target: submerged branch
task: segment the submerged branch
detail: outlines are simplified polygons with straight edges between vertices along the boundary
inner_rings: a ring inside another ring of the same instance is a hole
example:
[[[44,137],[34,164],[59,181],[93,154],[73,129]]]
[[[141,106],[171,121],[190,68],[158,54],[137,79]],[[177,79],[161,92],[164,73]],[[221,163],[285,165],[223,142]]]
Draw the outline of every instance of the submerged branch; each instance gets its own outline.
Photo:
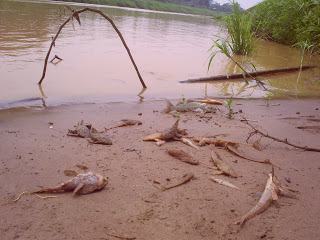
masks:
[[[190,79],[182,81],[179,82],[181,83],[197,83],[214,81],[223,80],[238,79],[242,79],[248,77],[254,77],[266,75],[275,74],[288,73],[298,71],[302,71],[314,68],[316,67],[314,66],[307,65],[307,66],[284,68],[275,69],[269,70],[256,71],[248,73],[246,72],[237,74],[225,75],[221,75],[209,77],[200,78],[196,79]]]

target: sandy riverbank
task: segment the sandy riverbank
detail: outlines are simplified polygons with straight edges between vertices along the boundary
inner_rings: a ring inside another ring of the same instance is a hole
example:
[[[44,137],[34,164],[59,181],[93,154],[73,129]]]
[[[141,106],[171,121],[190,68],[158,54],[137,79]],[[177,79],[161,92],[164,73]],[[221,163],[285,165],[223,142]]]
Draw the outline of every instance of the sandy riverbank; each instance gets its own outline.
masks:
[[[37,110],[25,109],[0,111],[0,204],[0,227],[1,239],[118,239],[107,234],[113,234],[147,240],[196,239],[318,239],[320,234],[319,226],[320,222],[320,153],[302,151],[266,139],[262,140],[263,151],[280,169],[276,168],[276,174],[283,184],[299,191],[298,199],[280,198],[278,208],[274,204],[267,211],[248,222],[241,231],[233,223],[255,205],[266,183],[267,175],[271,169],[270,165],[253,163],[219,150],[225,160],[242,176],[235,179],[220,177],[240,187],[239,191],[209,181],[212,170],[201,165],[193,166],[174,159],[164,151],[169,148],[179,148],[191,153],[203,164],[210,165],[210,152],[213,147],[205,146],[198,151],[179,142],[171,142],[159,147],[152,142],[142,142],[143,136],[170,126],[174,121],[173,116],[160,113],[166,103],[160,102],[97,104],[66,106]],[[251,120],[256,120],[255,125],[271,134],[302,145],[307,145],[320,148],[320,131],[301,130],[298,126],[320,126],[320,100],[273,100],[268,108],[263,100],[237,100],[235,104],[235,111],[243,110],[241,114],[236,114],[236,118],[243,116]],[[25,196],[16,203],[11,202],[16,195],[23,191],[36,189],[40,186],[51,186],[68,179],[62,172],[67,169],[79,170],[75,164],[84,164],[92,170],[107,176],[109,180],[108,187],[100,192],[74,198],[69,194],[60,194],[55,198],[43,200],[33,196]],[[227,139],[244,143],[251,129],[239,120],[230,120],[225,117],[223,106],[219,112],[202,117],[192,113],[181,114],[181,127],[187,129],[191,136],[207,136],[223,133],[228,134]],[[90,145],[86,140],[65,136],[68,129],[81,119],[93,123],[96,128],[102,129],[118,122],[122,118],[138,119],[144,123],[140,126],[126,127],[111,130],[110,135],[113,141],[112,146]],[[185,172],[193,172],[196,178],[187,184],[162,192],[153,186],[153,181],[166,182],[166,180],[182,176]],[[53,122],[53,129],[49,128],[48,122]]]

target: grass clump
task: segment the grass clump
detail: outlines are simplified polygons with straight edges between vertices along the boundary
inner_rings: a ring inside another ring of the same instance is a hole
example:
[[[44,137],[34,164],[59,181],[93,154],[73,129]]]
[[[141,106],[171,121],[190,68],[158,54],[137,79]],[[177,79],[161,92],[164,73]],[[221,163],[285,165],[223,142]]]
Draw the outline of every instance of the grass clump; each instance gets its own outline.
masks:
[[[284,44],[307,48],[307,50],[320,52],[320,0],[266,0],[249,11],[253,17],[253,27],[258,36]]]
[[[250,14],[244,14],[240,7],[240,6],[237,2],[233,0],[232,3],[232,14],[225,17],[226,23],[227,28],[230,39],[230,43],[229,45],[231,49],[232,53],[239,55],[249,55],[253,51],[253,47],[254,35],[252,29],[252,20]]]

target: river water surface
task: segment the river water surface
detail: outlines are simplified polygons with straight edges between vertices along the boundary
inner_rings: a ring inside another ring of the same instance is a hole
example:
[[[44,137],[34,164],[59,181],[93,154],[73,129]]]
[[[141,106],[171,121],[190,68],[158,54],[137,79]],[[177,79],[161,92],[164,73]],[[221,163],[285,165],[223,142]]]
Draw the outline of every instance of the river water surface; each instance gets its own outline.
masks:
[[[70,14],[65,6],[69,5],[76,9],[86,5],[44,1],[14,1],[0,0],[0,109],[25,104],[42,104],[41,101],[25,101],[31,98],[45,97],[46,104],[55,105],[70,103],[125,101],[135,101],[141,99],[136,96],[141,90],[141,85],[128,56],[120,40],[108,22],[93,13],[85,13],[81,15],[82,26],[75,22],[66,26],[57,40],[51,56],[56,54],[63,59],[59,64],[48,64],[47,75],[40,90],[37,84],[41,76],[45,56],[51,41],[59,26]],[[124,37],[138,66],[148,88],[142,95],[147,100],[155,99],[187,97],[264,97],[268,96],[279,97],[320,97],[320,74],[319,69],[303,72],[298,78],[298,73],[260,79],[266,81],[272,92],[266,91],[253,86],[244,86],[243,82],[222,82],[206,84],[182,84],[177,81],[206,76],[238,72],[228,59],[218,54],[212,64],[211,70],[207,71],[209,54],[208,50],[216,36],[225,36],[225,30],[215,21],[207,17],[174,14],[90,5],[101,10],[112,18]],[[301,58],[299,50],[267,41],[257,40],[255,53],[249,60],[258,69],[267,69],[283,67],[299,66]],[[304,56],[304,64],[319,64],[320,57]]]

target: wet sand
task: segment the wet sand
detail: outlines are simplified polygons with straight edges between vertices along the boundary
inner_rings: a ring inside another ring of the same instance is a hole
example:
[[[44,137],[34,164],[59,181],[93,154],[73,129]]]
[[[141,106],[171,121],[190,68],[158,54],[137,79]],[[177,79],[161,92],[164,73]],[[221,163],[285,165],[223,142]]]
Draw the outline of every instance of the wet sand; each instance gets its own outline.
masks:
[[[142,142],[143,136],[171,126],[175,119],[170,115],[160,113],[166,104],[160,100],[155,102],[133,103],[92,104],[54,107],[38,110],[23,109],[7,110],[0,112],[0,206],[0,239],[120,239],[110,235],[116,235],[130,239],[161,239],[165,240],[186,239],[318,239],[320,235],[320,188],[320,153],[303,151],[263,138],[260,144],[266,148],[262,151],[277,167],[274,172],[283,184],[298,191],[297,199],[279,198],[279,205],[273,205],[266,211],[249,221],[241,230],[233,223],[255,205],[264,189],[268,174],[271,170],[271,166],[247,161],[220,149],[223,159],[237,171],[240,177],[235,179],[222,176],[217,176],[240,187],[240,191],[217,184],[209,180],[213,170],[203,165],[211,166],[210,153],[214,147],[210,146],[201,147],[198,151],[179,142],[170,142],[158,147],[154,142]],[[251,129],[239,120],[243,115],[248,119],[258,121],[251,123],[272,135],[283,138],[301,145],[307,145],[320,148],[320,131],[314,129],[308,130],[298,129],[299,126],[320,126],[320,100],[272,100],[268,108],[263,100],[235,100],[234,110],[243,112],[235,115],[235,120],[226,119],[224,106],[215,113],[205,115],[190,113],[181,114],[181,128],[186,128],[190,136],[208,136],[222,133],[229,134],[225,139],[241,142],[245,141]],[[20,192],[37,189],[41,186],[53,186],[60,182],[68,179],[62,172],[67,169],[78,170],[76,164],[86,165],[92,170],[108,177],[109,183],[106,189],[92,194],[75,197],[68,193],[44,200],[33,196],[24,196],[16,203],[11,202]],[[100,129],[114,125],[122,118],[138,119],[144,123],[140,126],[118,128],[110,131],[113,142],[112,146],[92,145],[83,139],[66,136],[67,130],[82,119]],[[181,186],[163,192],[154,186],[154,181],[163,183],[173,180],[190,171],[195,175],[195,179]],[[170,148],[182,149],[194,156],[201,164],[197,166],[189,165],[173,158],[165,152]],[[48,122],[53,122],[53,129],[49,128]]]

